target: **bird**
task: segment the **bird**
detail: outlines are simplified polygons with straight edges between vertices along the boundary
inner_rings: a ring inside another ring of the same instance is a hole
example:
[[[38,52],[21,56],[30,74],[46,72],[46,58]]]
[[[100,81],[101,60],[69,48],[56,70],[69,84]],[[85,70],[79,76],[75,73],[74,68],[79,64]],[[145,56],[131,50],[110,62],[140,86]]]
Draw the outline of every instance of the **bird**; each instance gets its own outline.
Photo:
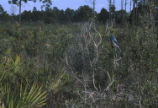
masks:
[[[113,46],[120,52],[120,56],[123,57],[123,53],[121,49],[120,48],[119,44],[114,35],[111,34],[110,39],[112,46]]]

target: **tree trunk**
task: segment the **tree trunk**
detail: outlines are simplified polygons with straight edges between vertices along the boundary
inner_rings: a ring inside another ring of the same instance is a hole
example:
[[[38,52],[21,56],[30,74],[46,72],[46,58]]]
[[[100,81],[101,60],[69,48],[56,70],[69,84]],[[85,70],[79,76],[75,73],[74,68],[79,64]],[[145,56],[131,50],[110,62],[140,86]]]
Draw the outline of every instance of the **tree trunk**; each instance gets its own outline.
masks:
[[[123,10],[123,0],[121,0],[121,10]]]
[[[130,0],[130,11],[131,13],[131,9],[132,1]]]
[[[133,3],[133,9],[135,9],[136,1],[134,0]]]
[[[110,0],[109,0],[109,13],[111,10],[112,1]]]
[[[21,23],[21,4],[22,0],[20,0],[19,3],[19,23]]]
[[[111,0],[109,0],[109,17],[111,23],[111,7],[112,3]]]
[[[126,12],[127,1],[125,0],[125,10]]]
[[[94,20],[95,18],[95,0],[93,0],[93,10]]]

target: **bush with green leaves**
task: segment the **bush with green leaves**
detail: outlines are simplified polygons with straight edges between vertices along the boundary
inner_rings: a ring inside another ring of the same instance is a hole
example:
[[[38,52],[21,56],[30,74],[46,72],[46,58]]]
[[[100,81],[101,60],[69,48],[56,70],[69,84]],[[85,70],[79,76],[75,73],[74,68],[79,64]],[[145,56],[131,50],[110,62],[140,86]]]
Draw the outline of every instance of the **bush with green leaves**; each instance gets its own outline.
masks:
[[[34,84],[27,83],[25,80],[24,76],[22,76],[22,70],[20,74],[20,58],[21,57],[17,56],[15,61],[11,58],[3,57],[5,58],[1,59],[0,70],[0,93],[1,105],[7,108],[22,108],[31,107],[31,108],[35,107],[40,108],[46,104],[47,98],[47,91],[46,91],[41,87],[34,83]]]

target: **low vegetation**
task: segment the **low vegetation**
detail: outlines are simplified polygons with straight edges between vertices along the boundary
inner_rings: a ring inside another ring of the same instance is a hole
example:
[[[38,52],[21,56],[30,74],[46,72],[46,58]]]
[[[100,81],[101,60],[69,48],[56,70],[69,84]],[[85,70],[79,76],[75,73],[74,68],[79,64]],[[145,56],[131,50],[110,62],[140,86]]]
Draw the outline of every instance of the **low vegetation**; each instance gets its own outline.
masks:
[[[73,22],[71,18],[68,18],[69,23],[62,23],[57,21],[53,22],[51,17],[51,21],[45,16],[46,20],[40,19],[40,21],[27,21],[23,17],[26,13],[22,13],[22,20],[21,24],[17,22],[15,23],[17,16],[8,16],[9,18],[13,18],[13,21],[4,22],[0,21],[0,107],[3,108],[104,108],[106,107],[111,108],[115,107],[120,108],[154,108],[158,107],[158,82],[157,78],[158,74],[158,28],[155,22],[155,16],[156,12],[153,5],[149,5],[150,9],[145,7],[146,12],[137,14],[137,20],[129,19],[129,16],[119,17],[119,16],[123,11],[115,13],[116,16],[109,19],[103,20],[109,13],[104,9],[97,15],[96,19],[88,15],[86,20],[83,18],[81,13],[88,8],[90,14],[94,14],[92,10],[88,7],[80,7],[76,13],[80,13],[78,21]],[[111,33],[116,37],[123,52],[123,57],[120,58],[119,52],[111,45],[110,38]],[[118,19],[124,18],[127,19],[122,22]],[[53,12],[55,9],[51,10],[42,13]],[[5,13],[1,18],[4,18],[8,15]],[[33,13],[38,13],[35,9]],[[60,19],[59,17],[55,20]]]

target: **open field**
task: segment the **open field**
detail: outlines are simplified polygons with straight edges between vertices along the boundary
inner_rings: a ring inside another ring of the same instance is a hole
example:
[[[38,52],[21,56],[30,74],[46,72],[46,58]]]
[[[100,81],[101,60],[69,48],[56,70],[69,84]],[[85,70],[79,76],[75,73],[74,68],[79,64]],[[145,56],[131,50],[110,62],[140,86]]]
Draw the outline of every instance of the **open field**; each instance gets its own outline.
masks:
[[[158,108],[158,0],[112,0],[104,1],[106,0],[70,0],[66,1],[62,0],[0,0],[0,108]]]
[[[97,24],[96,30],[90,27],[90,23],[55,24],[50,24],[48,25],[40,23],[21,24],[1,23],[0,26],[0,90],[0,103],[3,108],[21,108],[26,106],[31,108],[35,107],[52,108],[98,108],[105,108],[105,106],[115,108],[131,108],[144,106],[146,108],[150,107],[154,108],[158,107],[157,103],[158,99],[158,87],[157,83],[158,67],[158,29],[150,27],[150,25],[146,24],[139,26],[125,25],[120,27],[118,26],[113,26]],[[123,52],[124,55],[120,60],[116,61],[120,55],[110,43],[110,31],[115,35]]]

